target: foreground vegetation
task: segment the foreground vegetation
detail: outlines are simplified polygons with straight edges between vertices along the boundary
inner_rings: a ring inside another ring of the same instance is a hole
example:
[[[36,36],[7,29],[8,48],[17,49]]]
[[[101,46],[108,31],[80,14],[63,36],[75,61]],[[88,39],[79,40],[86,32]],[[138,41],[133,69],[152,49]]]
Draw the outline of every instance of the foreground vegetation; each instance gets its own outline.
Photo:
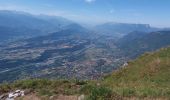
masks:
[[[123,68],[120,70],[115,72],[111,75],[106,76],[104,82],[107,85],[112,88],[112,90],[119,94],[123,96],[128,96],[147,97],[170,97],[170,48],[165,48],[153,53],[146,53],[137,59],[133,61],[129,62],[129,64],[127,67]]]
[[[165,98],[170,99],[170,48],[165,48],[153,53],[146,53],[137,59],[133,61],[128,62],[128,66],[125,67],[120,70],[114,72],[110,75],[105,76],[102,80],[95,81],[95,80],[88,81],[72,80],[51,80],[41,79],[23,80],[17,81],[11,84],[9,83],[5,83],[1,85],[0,86],[0,94],[8,92],[12,90],[19,89],[24,89],[24,90],[28,89],[40,96],[44,97],[48,97],[54,95],[60,94],[67,95],[79,95],[84,94],[87,100],[120,100],[126,98],[159,98]]]

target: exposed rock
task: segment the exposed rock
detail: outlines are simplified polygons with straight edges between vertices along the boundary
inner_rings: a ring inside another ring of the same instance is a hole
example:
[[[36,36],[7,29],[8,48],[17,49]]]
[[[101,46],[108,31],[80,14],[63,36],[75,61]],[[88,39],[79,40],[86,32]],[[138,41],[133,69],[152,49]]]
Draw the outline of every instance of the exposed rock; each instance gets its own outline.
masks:
[[[50,96],[50,98],[48,99],[53,100],[54,98],[54,96]]]
[[[9,93],[7,97],[6,96],[6,100],[13,100],[18,97],[21,97],[25,95],[24,93],[25,92],[21,90],[17,90],[14,92]]]
[[[80,95],[78,98],[78,100],[84,100],[85,98],[85,96],[84,95]]]
[[[5,100],[8,96],[8,94],[4,94],[0,95],[0,100]]]

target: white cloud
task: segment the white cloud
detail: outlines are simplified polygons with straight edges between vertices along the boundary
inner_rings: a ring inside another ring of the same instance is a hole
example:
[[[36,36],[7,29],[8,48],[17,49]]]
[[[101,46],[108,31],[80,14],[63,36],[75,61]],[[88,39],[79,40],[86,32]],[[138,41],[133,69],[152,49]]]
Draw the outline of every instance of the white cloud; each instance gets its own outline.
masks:
[[[85,0],[85,2],[90,3],[94,2],[95,1],[97,0]]]

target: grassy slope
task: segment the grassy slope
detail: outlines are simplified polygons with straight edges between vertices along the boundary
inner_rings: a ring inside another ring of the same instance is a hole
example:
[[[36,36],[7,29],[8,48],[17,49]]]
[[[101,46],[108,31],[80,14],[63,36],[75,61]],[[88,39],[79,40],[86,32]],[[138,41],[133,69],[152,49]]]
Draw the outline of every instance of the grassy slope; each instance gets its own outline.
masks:
[[[0,94],[3,93],[13,90],[18,89],[31,89],[36,93],[40,95],[47,95],[47,96],[60,94],[69,95],[79,95],[83,94],[87,95],[87,99],[92,100],[104,100],[107,98],[113,99],[113,98],[118,100],[122,98],[123,97],[135,97],[140,98],[138,97],[161,98],[170,98],[170,48],[165,48],[167,49],[161,49],[161,50],[154,53],[146,53],[140,57],[133,61],[129,62],[128,66],[117,71],[110,75],[104,77],[103,80],[99,81],[92,81],[64,80],[45,80],[37,79],[29,80],[17,81],[11,84],[6,84],[0,85]]]
[[[120,70],[115,72],[111,75],[105,77],[104,84],[105,84],[111,87],[116,92],[124,96],[149,96],[153,97],[162,96],[170,96],[170,48],[164,48],[166,49],[162,49],[154,53],[146,53],[140,57],[133,61],[129,62],[129,64],[127,67],[123,68]]]

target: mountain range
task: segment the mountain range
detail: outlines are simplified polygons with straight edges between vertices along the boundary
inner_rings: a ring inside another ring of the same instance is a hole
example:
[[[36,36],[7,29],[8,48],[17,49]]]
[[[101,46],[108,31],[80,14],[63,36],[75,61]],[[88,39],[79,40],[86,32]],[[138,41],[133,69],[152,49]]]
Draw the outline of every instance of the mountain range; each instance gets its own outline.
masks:
[[[62,29],[62,27],[64,27],[72,23],[72,22],[64,18],[55,16],[37,15],[33,15],[28,13],[16,11],[9,11],[3,10],[1,11],[0,12],[0,29],[4,29],[2,33],[1,31],[0,37],[5,37],[5,40],[9,40],[13,39],[14,40],[18,38],[18,37],[22,37],[22,38],[26,37],[30,37],[44,35],[53,32],[55,32]],[[4,40],[4,38],[1,38],[0,41]],[[7,34],[11,33],[10,34],[10,35]]]
[[[131,32],[135,31],[144,32],[148,32],[157,31],[160,29],[158,28],[151,27],[149,24],[138,24],[122,23],[118,23],[108,22],[110,23],[106,23],[99,25],[96,26],[95,29],[96,30],[100,33],[102,34],[114,36],[117,38],[119,38],[125,35],[126,35]]]
[[[37,78],[57,78],[61,79],[65,78],[70,79],[70,78],[85,79],[98,79],[102,76],[106,74],[110,73],[114,70],[119,69],[121,65],[122,65],[130,60],[134,59],[145,52],[153,51],[170,45],[170,32],[168,29],[151,27],[149,24],[141,24],[119,23],[106,23],[101,25],[97,25],[96,27],[86,28],[79,24],[75,22],[61,17],[42,15],[33,15],[28,13],[12,11],[0,11],[0,77],[0,82],[7,81],[13,81],[18,79]]]

